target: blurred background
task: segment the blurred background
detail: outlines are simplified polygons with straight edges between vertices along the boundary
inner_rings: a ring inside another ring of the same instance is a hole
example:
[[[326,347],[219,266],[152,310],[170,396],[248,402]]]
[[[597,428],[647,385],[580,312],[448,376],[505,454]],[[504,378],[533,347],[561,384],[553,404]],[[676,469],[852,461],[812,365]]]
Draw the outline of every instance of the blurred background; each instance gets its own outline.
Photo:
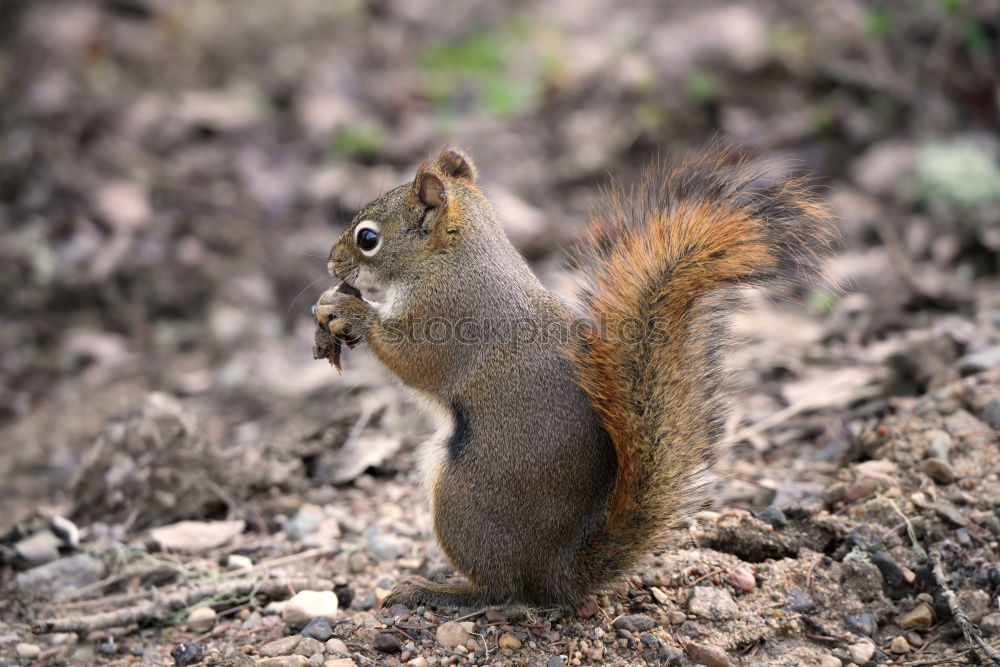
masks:
[[[864,423],[893,405],[1000,363],[1000,1],[992,0],[677,2],[661,3],[579,0],[446,3],[429,0],[105,0],[5,0],[0,6],[0,484],[0,531],[11,545],[32,532],[32,518],[59,513],[95,534],[128,535],[170,521],[245,516],[273,529],[307,498],[374,522],[384,498],[421,513],[412,544],[430,539],[412,474],[413,448],[429,428],[363,351],[345,351],[344,376],[311,358],[313,300],[330,284],[324,261],[332,242],[362,204],[411,177],[417,163],[432,151],[451,144],[469,149],[511,238],[555,289],[563,254],[612,176],[628,184],[652,159],[686,154],[716,137],[811,172],[839,218],[843,241],[830,272],[844,289],[815,291],[791,306],[757,298],[738,324],[747,344],[734,357],[746,387],[729,426],[736,449],[725,498],[748,509],[820,493]]]

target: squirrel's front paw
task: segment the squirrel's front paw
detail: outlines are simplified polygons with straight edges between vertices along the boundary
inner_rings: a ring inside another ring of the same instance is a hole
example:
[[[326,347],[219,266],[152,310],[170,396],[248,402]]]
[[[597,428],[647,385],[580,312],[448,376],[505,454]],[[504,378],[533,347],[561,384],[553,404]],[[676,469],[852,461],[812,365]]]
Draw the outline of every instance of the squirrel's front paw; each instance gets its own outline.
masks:
[[[333,290],[329,290],[320,297],[315,308],[314,315],[320,327],[336,339],[352,346],[365,337],[372,323],[374,314],[369,304],[361,298]]]

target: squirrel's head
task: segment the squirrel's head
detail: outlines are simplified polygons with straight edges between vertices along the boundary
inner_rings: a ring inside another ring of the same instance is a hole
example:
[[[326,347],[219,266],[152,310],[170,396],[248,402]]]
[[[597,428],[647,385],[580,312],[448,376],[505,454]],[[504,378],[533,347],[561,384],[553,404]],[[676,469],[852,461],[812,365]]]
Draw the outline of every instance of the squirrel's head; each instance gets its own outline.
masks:
[[[460,151],[451,149],[421,163],[412,182],[396,188],[363,207],[344,231],[330,253],[328,267],[329,273],[362,290],[383,290],[400,281],[420,279],[424,272],[434,265],[433,258],[455,252],[476,235],[476,229],[496,226],[491,206],[477,183],[477,171],[471,160]]]

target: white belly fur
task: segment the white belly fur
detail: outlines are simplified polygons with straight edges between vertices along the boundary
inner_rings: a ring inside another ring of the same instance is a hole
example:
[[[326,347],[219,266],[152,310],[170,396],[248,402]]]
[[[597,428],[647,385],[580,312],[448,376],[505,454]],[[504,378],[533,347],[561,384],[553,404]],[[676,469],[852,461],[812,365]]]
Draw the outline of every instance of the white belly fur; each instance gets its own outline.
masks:
[[[454,418],[450,410],[434,396],[413,389],[410,393],[417,404],[429,414],[437,426],[435,431],[429,439],[420,445],[418,452],[419,466],[423,485],[426,491],[433,515],[434,509],[434,490],[440,474],[447,459],[447,443],[455,429]]]

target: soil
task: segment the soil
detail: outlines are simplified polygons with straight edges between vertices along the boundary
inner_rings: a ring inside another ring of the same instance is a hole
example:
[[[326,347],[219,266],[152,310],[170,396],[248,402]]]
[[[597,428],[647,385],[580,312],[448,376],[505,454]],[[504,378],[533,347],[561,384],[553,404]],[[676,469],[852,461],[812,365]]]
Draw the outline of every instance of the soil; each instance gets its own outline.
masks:
[[[890,3],[692,2],[628,4],[600,0],[514,3],[352,2],[8,0],[0,8],[0,282],[0,663],[11,664],[435,665],[450,664],[905,665],[988,664],[1000,647],[1000,101],[1000,2],[928,2],[904,12]],[[828,269],[832,286],[780,302],[756,293],[733,319],[741,343],[730,361],[737,383],[715,503],[625,582],[576,609],[380,609],[379,602],[400,577],[453,575],[434,541],[415,452],[432,427],[363,348],[342,349],[343,374],[313,355],[312,302],[335,282],[325,273],[328,249],[362,203],[409,178],[424,155],[447,144],[468,147],[511,238],[553,290],[567,293],[563,257],[610,177],[627,184],[656,156],[683,156],[717,137],[810,173],[836,213],[843,238]],[[300,634],[300,591],[333,591],[304,614],[330,617]]]

